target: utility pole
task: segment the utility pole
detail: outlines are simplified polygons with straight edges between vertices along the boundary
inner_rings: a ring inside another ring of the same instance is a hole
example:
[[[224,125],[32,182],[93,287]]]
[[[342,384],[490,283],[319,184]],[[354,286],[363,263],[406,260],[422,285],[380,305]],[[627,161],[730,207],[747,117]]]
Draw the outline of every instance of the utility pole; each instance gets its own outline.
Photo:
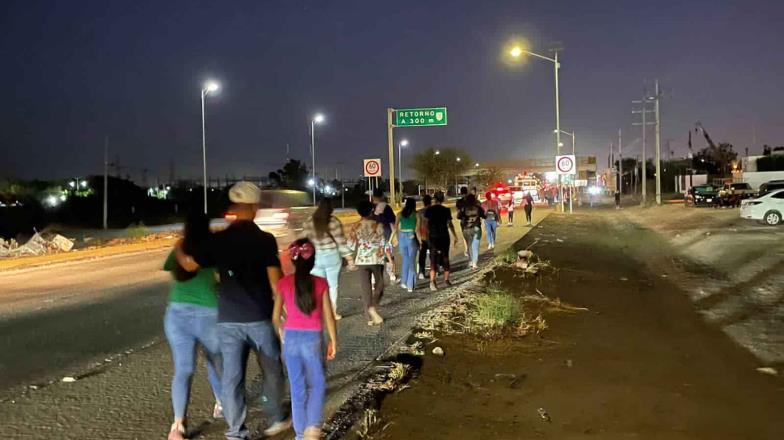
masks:
[[[644,206],[647,201],[647,158],[646,154],[647,138],[647,126],[655,124],[647,122],[647,113],[652,113],[653,111],[647,109],[647,103],[650,101],[647,96],[647,93],[643,92],[643,99],[639,101],[632,101],[632,103],[641,105],[641,110],[633,110],[632,114],[641,114],[641,123],[634,123],[631,125],[641,126],[642,134],[642,142],[641,187],[641,205]]]
[[[623,175],[622,158],[623,160],[622,151],[622,131],[620,127],[618,130],[618,140],[619,162],[619,179],[620,195],[623,196]]]
[[[104,150],[104,173],[103,206],[103,220],[102,224],[104,230],[108,229],[108,168],[109,164],[108,153],[109,137],[105,135]]]
[[[655,115],[656,121],[655,126],[656,154],[655,153],[656,161],[656,204],[661,206],[661,131],[660,108],[660,102],[661,98],[658,78],[655,81]]]

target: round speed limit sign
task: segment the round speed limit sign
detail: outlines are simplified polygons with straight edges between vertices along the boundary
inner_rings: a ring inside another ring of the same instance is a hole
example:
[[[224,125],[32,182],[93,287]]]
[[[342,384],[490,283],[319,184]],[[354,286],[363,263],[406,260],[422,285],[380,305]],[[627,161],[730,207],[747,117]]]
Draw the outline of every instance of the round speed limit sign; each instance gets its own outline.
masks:
[[[381,176],[381,159],[365,159],[363,168],[365,177],[376,177]]]
[[[566,155],[562,156],[556,156],[556,170],[557,174],[575,174],[575,159],[573,155]]]

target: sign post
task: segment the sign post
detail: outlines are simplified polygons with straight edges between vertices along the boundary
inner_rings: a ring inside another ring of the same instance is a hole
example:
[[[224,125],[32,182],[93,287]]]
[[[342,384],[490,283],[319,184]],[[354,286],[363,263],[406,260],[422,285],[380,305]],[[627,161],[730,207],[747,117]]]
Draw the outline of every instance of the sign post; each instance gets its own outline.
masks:
[[[363,175],[367,178],[368,182],[368,189],[370,193],[369,197],[372,201],[372,193],[373,189],[372,182],[374,178],[378,178],[382,173],[382,162],[380,158],[376,159],[365,159],[363,162]]]
[[[559,177],[559,181],[562,181],[562,176],[567,175],[576,175],[576,160],[575,155],[559,155],[555,157],[556,173]],[[563,185],[561,185],[561,212],[564,212],[564,203],[563,198],[564,194],[563,189]],[[569,190],[570,202],[570,213],[572,213],[572,203],[573,195],[571,185]]]
[[[400,206],[395,191],[394,138],[393,128],[397,127],[416,127],[439,126],[447,125],[447,107],[429,107],[427,108],[387,109],[387,123],[389,170],[389,177],[390,185],[389,190],[392,202],[396,206]]]

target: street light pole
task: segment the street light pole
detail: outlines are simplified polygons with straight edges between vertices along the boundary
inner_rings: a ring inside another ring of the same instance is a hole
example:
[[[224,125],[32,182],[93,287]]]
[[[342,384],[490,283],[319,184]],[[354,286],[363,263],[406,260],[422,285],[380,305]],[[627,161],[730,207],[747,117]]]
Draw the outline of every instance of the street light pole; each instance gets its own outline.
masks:
[[[311,120],[310,132],[311,136],[311,153],[312,159],[311,180],[313,183],[313,205],[316,206],[316,196],[317,186],[315,176],[315,125],[324,122],[324,116],[319,113],[314,116]]]
[[[109,136],[106,136],[104,146],[104,163],[103,196],[103,228],[104,230],[108,229],[108,170],[109,162],[108,158]]]
[[[555,104],[556,123],[555,136],[556,155],[561,155],[561,149],[560,151],[561,144],[560,137],[561,133],[560,124],[560,109],[559,74],[560,65],[559,60],[558,51],[555,49],[553,58],[548,57],[532,52],[523,49],[518,46],[513,48],[510,53],[513,57],[518,58],[524,53],[553,63],[554,67]],[[564,210],[562,176],[558,175],[558,180],[560,191],[560,200],[561,212],[564,212]]]
[[[399,142],[398,147],[398,184],[401,202],[402,204],[403,190],[402,167],[402,147],[408,146],[408,141],[404,139]]]
[[[220,86],[216,82],[210,81],[205,84],[201,91],[202,128],[203,165],[203,182],[204,192],[203,196],[204,200],[204,214],[208,213],[207,175],[206,152],[206,127],[205,104],[205,99],[208,94],[212,92],[216,92]]]
[[[208,212],[207,187],[207,177],[206,154],[206,133],[205,110],[205,102],[206,90],[202,88],[201,95],[202,125],[203,169],[203,206],[205,216]]]
[[[311,176],[311,181],[313,182],[312,189],[312,194],[313,206],[317,205],[316,204],[316,192],[315,169],[315,121],[311,119],[311,153],[312,157]]]

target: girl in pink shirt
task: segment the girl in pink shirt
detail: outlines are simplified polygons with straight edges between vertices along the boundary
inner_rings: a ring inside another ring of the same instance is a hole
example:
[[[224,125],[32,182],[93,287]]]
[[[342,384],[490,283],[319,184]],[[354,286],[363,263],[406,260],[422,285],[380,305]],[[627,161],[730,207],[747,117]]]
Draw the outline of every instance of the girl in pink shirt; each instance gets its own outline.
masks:
[[[321,438],[322,415],[326,389],[323,338],[322,333],[325,325],[329,339],[326,352],[326,359],[334,359],[336,352],[336,326],[327,281],[323,278],[311,275],[315,260],[315,248],[308,239],[301,239],[292,243],[288,249],[296,273],[279,279],[272,320],[280,335],[291,389],[292,415],[297,440],[315,440]],[[285,312],[285,321],[281,318]]]

